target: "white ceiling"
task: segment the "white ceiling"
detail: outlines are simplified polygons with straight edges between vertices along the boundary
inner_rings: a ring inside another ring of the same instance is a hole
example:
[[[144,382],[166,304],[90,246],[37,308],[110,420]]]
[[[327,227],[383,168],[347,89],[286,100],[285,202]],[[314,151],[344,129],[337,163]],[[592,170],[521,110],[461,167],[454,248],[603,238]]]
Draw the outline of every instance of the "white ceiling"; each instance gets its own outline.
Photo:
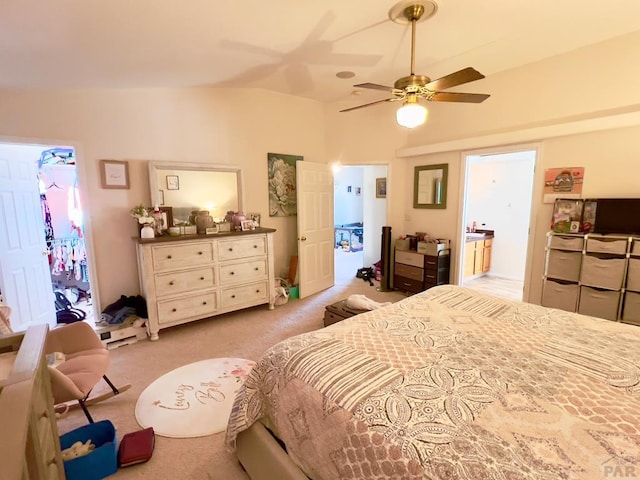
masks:
[[[395,0],[248,0],[243,2],[210,0],[5,0],[0,3],[0,88],[32,88],[232,86],[261,88],[328,102],[349,97],[356,83],[369,82],[391,85],[399,77],[410,74],[410,26],[392,23],[387,15]],[[640,0],[437,0],[439,8],[435,16],[417,25],[416,72],[435,79],[470,65],[487,75],[640,29]],[[462,87],[463,91],[482,92],[482,81]],[[337,71],[354,71],[355,78],[336,79]],[[365,92],[359,101],[365,102],[373,92]]]

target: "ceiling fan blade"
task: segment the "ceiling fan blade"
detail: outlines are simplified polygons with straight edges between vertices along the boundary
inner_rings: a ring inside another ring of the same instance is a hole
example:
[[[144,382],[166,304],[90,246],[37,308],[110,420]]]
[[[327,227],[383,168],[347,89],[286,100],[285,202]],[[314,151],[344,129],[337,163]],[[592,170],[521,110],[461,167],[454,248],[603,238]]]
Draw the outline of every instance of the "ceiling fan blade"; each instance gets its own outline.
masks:
[[[354,87],[359,88],[364,88],[392,92],[394,89],[391,87],[384,86],[382,85],[371,83],[364,83],[360,84],[354,85]]]
[[[442,90],[470,82],[485,78],[483,74],[471,67],[466,68],[440,78],[432,81],[424,86],[426,88],[433,91]]]
[[[456,102],[469,103],[481,103],[491,96],[488,94],[460,93],[454,92],[435,92],[434,95],[429,98],[430,101]]]
[[[384,99],[369,103],[341,110],[339,111],[342,112],[346,112],[366,107],[385,102],[397,100],[398,99],[394,97],[392,98]]]

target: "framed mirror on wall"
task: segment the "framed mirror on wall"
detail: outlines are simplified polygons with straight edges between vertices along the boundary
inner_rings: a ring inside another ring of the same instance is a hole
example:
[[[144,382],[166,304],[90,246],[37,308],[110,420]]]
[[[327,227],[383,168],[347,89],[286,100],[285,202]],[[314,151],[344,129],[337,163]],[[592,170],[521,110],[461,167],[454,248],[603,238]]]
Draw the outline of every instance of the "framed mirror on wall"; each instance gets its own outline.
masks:
[[[414,172],[414,197],[413,208],[446,209],[447,193],[448,164],[435,164],[437,165],[416,166]]]
[[[224,218],[227,211],[243,211],[243,194],[241,169],[236,166],[199,163],[161,162],[149,161],[149,175],[151,198],[151,204],[155,205],[172,207],[174,221],[182,222],[187,221],[192,211],[197,210],[207,210],[215,218]]]

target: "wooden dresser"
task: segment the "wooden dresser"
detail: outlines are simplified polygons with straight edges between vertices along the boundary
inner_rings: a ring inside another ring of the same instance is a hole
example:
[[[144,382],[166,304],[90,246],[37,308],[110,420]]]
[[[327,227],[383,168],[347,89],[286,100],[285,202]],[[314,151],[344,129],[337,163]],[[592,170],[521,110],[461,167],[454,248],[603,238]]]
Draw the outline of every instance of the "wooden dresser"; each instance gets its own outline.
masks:
[[[44,346],[48,330],[48,325],[38,325],[29,328],[26,333],[0,337],[1,369],[4,377],[0,382],[0,423],[2,431],[0,438],[0,477],[4,480],[56,480],[65,478],[57,426],[53,406],[49,376],[44,354]]]
[[[412,250],[401,250],[397,249],[395,252],[394,273],[394,288],[400,290],[412,293],[418,293],[434,286],[449,283],[449,250],[440,251],[438,255],[428,255]]]
[[[212,235],[186,235],[175,237],[161,237],[154,239],[137,239],[138,262],[141,291],[147,302],[148,314],[148,334],[152,340],[158,340],[160,329],[261,304],[268,304],[270,309],[274,309],[275,293],[275,283],[273,245],[273,229],[260,228],[252,231],[223,233]]]

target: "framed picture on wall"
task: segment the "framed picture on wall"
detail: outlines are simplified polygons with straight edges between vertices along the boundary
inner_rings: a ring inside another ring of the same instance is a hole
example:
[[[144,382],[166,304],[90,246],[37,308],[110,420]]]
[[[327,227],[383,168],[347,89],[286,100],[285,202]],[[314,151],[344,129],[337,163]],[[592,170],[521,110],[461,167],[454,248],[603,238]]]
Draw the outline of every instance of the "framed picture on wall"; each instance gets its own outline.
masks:
[[[376,198],[386,198],[386,177],[384,178],[376,178]]]
[[[102,188],[109,189],[129,189],[129,182],[128,163],[127,161],[107,160],[101,160],[100,162],[101,184]]]
[[[178,190],[180,189],[179,184],[179,176],[177,175],[166,175],[167,190]]]

